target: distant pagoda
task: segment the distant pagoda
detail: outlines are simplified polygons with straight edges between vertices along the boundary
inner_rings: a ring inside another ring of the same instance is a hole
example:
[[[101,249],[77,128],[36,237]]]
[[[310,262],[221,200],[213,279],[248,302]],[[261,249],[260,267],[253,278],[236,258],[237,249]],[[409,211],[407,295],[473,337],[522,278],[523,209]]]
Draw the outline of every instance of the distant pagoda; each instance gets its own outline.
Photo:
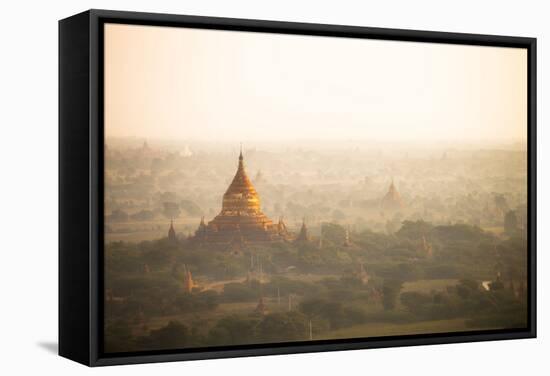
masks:
[[[305,221],[305,217],[302,221],[302,225],[299,233],[295,240],[296,243],[306,243],[310,241],[310,238],[308,230]]]
[[[177,242],[177,238],[175,230],[173,226],[173,220],[171,220],[170,225],[168,232],[168,239],[170,243],[176,244]]]
[[[394,183],[392,178],[388,191],[382,200],[381,205],[382,210],[387,211],[397,211],[403,208],[404,206],[401,196],[397,190]]]
[[[242,152],[240,151],[237,171],[231,183],[223,196],[221,212],[211,221],[206,224],[203,218],[192,240],[204,244],[215,244],[224,246],[224,249],[230,249],[234,251],[237,242],[240,248],[249,243],[262,243],[286,240],[288,236],[285,223],[280,219],[278,224],[274,224],[261,210],[259,196],[247,175],[245,170]]]

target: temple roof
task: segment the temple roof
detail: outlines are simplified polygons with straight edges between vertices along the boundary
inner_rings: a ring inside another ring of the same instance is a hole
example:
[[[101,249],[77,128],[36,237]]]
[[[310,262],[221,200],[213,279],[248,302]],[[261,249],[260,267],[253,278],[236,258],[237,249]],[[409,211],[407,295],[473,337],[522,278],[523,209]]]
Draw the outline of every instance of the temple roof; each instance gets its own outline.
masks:
[[[386,197],[390,197],[393,199],[399,199],[400,197],[400,196],[394,184],[393,178],[392,180],[386,196]]]
[[[249,179],[245,170],[243,158],[242,151],[240,152],[238,166],[237,171],[234,177],[225,194],[232,193],[250,193],[257,194],[254,188],[250,179]]]
[[[401,197],[394,184],[393,178],[387,192],[382,201],[382,204],[388,208],[400,208],[404,205],[403,204]]]
[[[242,151],[240,152],[237,171],[231,183],[225,193],[223,198],[222,211],[259,212],[260,208],[260,204],[259,197],[251,181],[247,175],[245,170]]]

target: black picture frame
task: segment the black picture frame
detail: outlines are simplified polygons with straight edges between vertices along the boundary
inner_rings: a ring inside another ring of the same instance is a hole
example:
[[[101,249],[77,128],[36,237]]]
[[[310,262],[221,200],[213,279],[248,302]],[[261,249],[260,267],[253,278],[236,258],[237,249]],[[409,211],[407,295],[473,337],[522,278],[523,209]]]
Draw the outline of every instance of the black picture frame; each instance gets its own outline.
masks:
[[[265,355],[436,344],[528,338],[536,337],[536,38],[438,32],[270,21],[99,10],[90,10],[59,21],[59,355],[90,366]],[[102,100],[103,80],[103,26],[105,22],[131,24],[305,35],[470,45],[512,47],[526,48],[528,57],[528,263],[528,328],[515,330],[494,330],[421,335],[393,336],[362,339],[328,340],[301,342],[129,353],[105,354],[102,348],[103,310],[103,108]]]

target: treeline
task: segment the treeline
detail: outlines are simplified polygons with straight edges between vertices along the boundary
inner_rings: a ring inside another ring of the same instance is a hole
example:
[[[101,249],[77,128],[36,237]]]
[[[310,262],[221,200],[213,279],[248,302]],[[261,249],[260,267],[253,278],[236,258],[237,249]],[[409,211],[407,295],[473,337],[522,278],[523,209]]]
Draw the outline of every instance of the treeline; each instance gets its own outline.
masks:
[[[371,280],[367,284],[351,274],[340,278],[326,278],[314,282],[295,280],[284,277],[274,277],[268,282],[260,284],[258,280],[253,279],[242,283],[226,283],[220,293],[211,290],[186,293],[176,281],[167,283],[153,277],[138,282],[131,280],[119,284],[117,294],[128,294],[126,298],[111,297],[106,306],[107,325],[105,338],[107,351],[121,351],[128,348],[136,350],[170,348],[177,342],[180,346],[189,347],[281,341],[305,340],[309,338],[309,320],[313,323],[312,335],[362,323],[369,319],[369,312],[366,305],[386,306],[386,301],[393,300],[392,304],[387,304],[387,310],[395,305],[399,290],[389,293],[388,281]],[[251,303],[254,307],[260,297],[265,297],[267,309],[274,311],[265,315],[251,310],[246,314],[230,314],[212,322],[213,313],[218,305],[224,303]],[[164,328],[149,330],[151,318],[182,314],[189,319],[186,323],[171,322]],[[150,332],[145,336],[135,335],[136,332]],[[174,337],[169,331],[180,334]],[[383,289],[387,293],[382,297]],[[379,320],[377,316],[371,318]]]
[[[448,286],[445,291],[433,291],[428,293],[414,292],[404,292],[400,294],[400,301],[407,311],[414,315],[415,320],[439,320],[455,318],[466,318],[468,325],[472,327],[499,328],[525,328],[527,323],[527,289],[521,283],[515,287],[513,283],[507,286],[498,280],[491,283],[488,290],[482,287],[478,282],[471,280],[461,280],[456,286]]]
[[[195,323],[191,325],[175,320],[170,322],[164,327],[150,331],[148,335],[142,336],[134,336],[129,325],[119,320],[106,326],[105,347],[106,352],[120,352],[191,348],[258,343],[266,343],[309,340],[309,321],[306,315],[298,311],[291,312],[273,313],[264,316],[254,315],[228,315],[217,321],[212,328],[204,330],[203,323]]]
[[[185,322],[173,321],[161,328],[148,331],[147,335],[133,335],[131,328],[141,324],[147,327],[148,320],[138,317],[110,321],[106,328],[106,351],[150,350],[273,342],[301,341],[320,336],[329,331],[369,323],[390,323],[394,324],[458,318],[464,318],[472,330],[483,328],[525,328],[527,317],[526,290],[505,285],[498,281],[494,281],[489,291],[473,280],[463,280],[443,291],[421,292],[401,292],[402,284],[398,281],[374,281],[363,285],[345,278],[338,280],[325,280],[317,284],[325,286],[315,292],[302,283],[280,280],[261,287],[268,295],[285,283],[294,283],[293,292],[305,294],[290,311],[284,310],[265,314],[251,311],[247,314],[229,314],[213,322],[198,315]],[[258,295],[258,284],[226,284],[224,291],[216,297],[224,302],[255,301]],[[215,308],[202,306],[205,296],[199,294],[180,294],[181,306],[177,307],[188,313]],[[374,297],[370,294],[377,284],[381,288],[382,294]],[[278,306],[272,298],[267,308]],[[377,305],[382,309],[368,309]]]
[[[305,244],[279,243],[264,246],[250,245],[244,248],[242,258],[223,250],[213,250],[185,240],[173,245],[165,239],[137,243],[113,242],[106,245],[105,255],[106,274],[115,278],[127,274],[139,275],[146,269],[156,272],[171,268],[175,264],[185,264],[193,272],[211,279],[231,279],[244,276],[251,268],[251,258],[261,261],[264,272],[273,275],[283,275],[288,272],[322,274],[343,274],[363,262],[369,273],[387,279],[400,279],[406,281],[422,279],[463,279],[486,280],[494,277],[498,270],[506,279],[517,279],[526,274],[527,257],[526,240],[518,234],[503,240],[474,226],[460,224],[441,226],[435,226],[423,221],[405,221],[397,233],[390,235],[366,231],[350,234],[351,246],[344,246],[345,230],[342,226],[331,224],[323,225],[322,244],[313,241]],[[426,251],[425,246],[430,246],[430,252]]]

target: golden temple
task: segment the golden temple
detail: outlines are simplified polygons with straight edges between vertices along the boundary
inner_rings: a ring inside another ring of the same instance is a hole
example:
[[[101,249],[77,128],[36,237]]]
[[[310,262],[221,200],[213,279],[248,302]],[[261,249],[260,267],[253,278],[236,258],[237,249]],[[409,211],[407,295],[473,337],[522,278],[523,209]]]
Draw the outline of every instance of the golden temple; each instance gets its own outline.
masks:
[[[257,243],[287,240],[289,236],[286,226],[282,220],[275,224],[261,211],[260,198],[245,170],[242,149],[238,161],[238,166],[235,176],[223,196],[221,212],[211,221],[206,224],[203,217],[193,239],[201,243],[225,245],[232,249],[244,247],[248,243]]]

